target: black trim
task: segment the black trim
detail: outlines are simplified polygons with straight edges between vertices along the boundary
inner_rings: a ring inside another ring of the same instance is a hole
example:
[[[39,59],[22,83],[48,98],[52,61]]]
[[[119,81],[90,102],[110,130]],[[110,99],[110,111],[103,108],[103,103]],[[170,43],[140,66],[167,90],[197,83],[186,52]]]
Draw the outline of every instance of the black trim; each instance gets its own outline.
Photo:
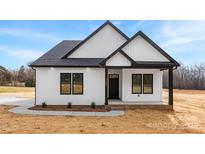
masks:
[[[130,38],[127,36],[115,26],[108,20],[103,24],[96,30],[92,33],[86,38],[82,41],[69,52],[61,58],[65,59],[70,55],[77,49],[81,46],[86,42],[98,32],[107,25],[110,25],[112,27],[119,33],[127,40]]]
[[[132,94],[142,94],[142,74],[132,74]],[[133,91],[133,79],[134,75],[140,75],[141,77],[141,92],[137,93]]]
[[[79,65],[34,65],[31,67],[62,67],[67,68],[74,67],[74,68],[78,67],[83,68],[88,67],[97,68],[101,67],[102,68],[108,67],[109,68],[155,68],[166,69],[171,68],[176,65],[170,62],[166,62],[148,61],[150,62],[146,61],[136,61],[132,63],[134,65],[130,66],[109,66],[99,65],[101,64],[97,65],[83,65],[85,66]]]
[[[71,73],[60,73],[60,95],[71,95]],[[70,76],[70,93],[63,93],[62,90],[62,75],[64,75],[65,74],[69,74]]]
[[[138,36],[140,35],[142,37],[149,43],[164,56],[174,64],[174,66],[180,66],[180,64],[169,55],[155,43],[153,42],[155,41],[153,41],[141,31],[139,31],[127,41],[123,44],[117,49],[106,58],[104,58],[106,59],[102,61],[102,63],[103,65],[105,61],[110,58],[110,57],[118,52],[120,52],[122,49],[124,47],[128,44],[134,39]]]
[[[168,83],[169,86],[169,99],[168,103],[169,105],[173,105],[173,70],[171,67],[168,72],[169,72],[169,78],[168,76],[169,80],[168,79],[169,85]]]
[[[108,99],[107,94],[108,82],[107,84],[108,78],[108,70],[109,69],[105,68],[105,105],[108,105]]]
[[[150,64],[151,65],[162,65],[175,66],[172,62],[168,62],[158,61],[135,61],[137,65],[146,65]]]
[[[32,67],[65,67],[63,68],[70,67],[84,67],[82,68],[87,67],[94,67],[92,68],[100,67],[100,65],[95,66],[91,65],[81,66],[83,65],[68,65],[70,66],[64,65],[32,65]]]
[[[132,66],[134,66],[136,63],[134,60],[123,51],[121,49],[120,53],[125,56],[128,60],[130,60]]]
[[[143,74],[143,94],[153,94],[153,74]],[[144,77],[147,75],[151,75],[152,77],[152,92],[150,93],[145,93],[144,90]]]
[[[141,31],[139,31],[139,34],[137,35],[139,35],[145,39],[147,41],[157,50],[164,56],[168,59],[175,64],[177,65],[175,66],[180,66],[180,64],[168,54],[160,47],[152,40],[146,35]]]
[[[36,89],[37,81],[36,73],[37,75],[36,70],[35,68],[35,106],[37,104],[36,100],[38,99],[36,99],[37,93],[37,89],[36,91],[37,87]]]
[[[102,61],[100,64],[100,65],[104,66],[106,62],[107,61],[112,57],[119,52],[124,56],[131,62],[131,66],[134,66],[136,62],[129,56],[123,51],[120,49],[119,51],[115,52],[114,52],[108,56],[108,57],[103,60]]]
[[[83,73],[72,73],[72,94],[75,95],[83,95],[84,93],[84,77]],[[78,74],[76,75],[82,75],[82,93],[74,93],[74,75]]]

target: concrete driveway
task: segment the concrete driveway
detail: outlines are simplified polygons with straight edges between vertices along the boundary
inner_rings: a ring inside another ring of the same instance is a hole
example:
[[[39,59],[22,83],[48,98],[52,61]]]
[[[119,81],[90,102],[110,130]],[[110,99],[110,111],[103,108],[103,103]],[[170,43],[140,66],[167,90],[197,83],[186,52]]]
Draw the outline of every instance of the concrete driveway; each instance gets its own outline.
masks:
[[[33,98],[21,98],[11,95],[7,95],[5,96],[0,96],[0,104],[5,105],[21,106],[30,107],[34,105],[35,99]]]

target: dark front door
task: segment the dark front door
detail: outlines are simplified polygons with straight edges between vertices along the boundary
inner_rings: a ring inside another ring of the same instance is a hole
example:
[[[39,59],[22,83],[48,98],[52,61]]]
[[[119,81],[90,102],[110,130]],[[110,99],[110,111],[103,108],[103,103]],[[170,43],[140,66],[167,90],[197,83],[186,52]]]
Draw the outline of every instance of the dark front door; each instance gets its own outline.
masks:
[[[110,74],[109,77],[109,99],[118,99],[119,97],[119,75],[115,74]]]

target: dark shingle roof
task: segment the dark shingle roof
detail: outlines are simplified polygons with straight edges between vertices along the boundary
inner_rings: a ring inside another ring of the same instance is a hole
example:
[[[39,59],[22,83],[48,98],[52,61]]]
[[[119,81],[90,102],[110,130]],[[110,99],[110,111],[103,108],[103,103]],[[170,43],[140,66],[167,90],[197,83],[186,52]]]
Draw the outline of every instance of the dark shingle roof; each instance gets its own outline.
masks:
[[[98,64],[104,59],[100,58],[75,58],[61,59],[63,55],[64,55],[69,52],[77,45],[82,41],[70,40],[66,40],[64,41],[63,41],[58,44],[53,48],[39,58],[30,65],[31,67],[35,67],[42,66],[40,67],[47,66],[98,66]]]
[[[88,66],[90,67],[99,66],[99,63],[103,60],[105,59],[103,58],[68,58],[66,59],[62,59],[55,64],[55,66],[68,66],[79,67],[83,66],[82,67]]]
[[[63,41],[58,44],[53,48],[51,49],[35,61],[29,66],[31,66],[50,65],[54,65],[61,59],[62,55],[66,54],[68,52],[73,49],[76,45],[80,43],[82,41],[67,40],[65,40]]]

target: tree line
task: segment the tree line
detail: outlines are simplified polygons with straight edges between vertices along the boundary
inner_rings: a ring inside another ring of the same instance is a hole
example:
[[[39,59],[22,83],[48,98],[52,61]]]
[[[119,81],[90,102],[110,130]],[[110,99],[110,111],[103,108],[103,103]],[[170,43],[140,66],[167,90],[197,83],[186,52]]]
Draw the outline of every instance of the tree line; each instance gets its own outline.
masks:
[[[176,89],[192,89],[205,90],[205,63],[201,64],[189,65],[183,65],[183,64],[175,70],[173,72],[173,81],[174,83],[173,87]],[[21,66],[19,69],[13,70],[9,70],[5,68],[2,66],[0,66],[0,86],[6,86],[4,85],[11,86],[21,86],[34,87],[35,85],[35,72],[32,68],[28,67]],[[164,71],[163,76],[163,86],[164,88],[168,88],[168,71]]]
[[[35,85],[35,72],[32,68],[28,67],[21,66],[19,69],[11,70],[9,70],[2,66],[0,66],[0,86],[19,86],[34,87]]]
[[[173,87],[177,89],[190,89],[205,90],[205,63],[201,63],[203,64],[187,65],[181,64],[181,66],[177,68],[177,69],[173,71]],[[164,71],[163,76],[163,86],[164,88],[168,88],[168,71]]]

